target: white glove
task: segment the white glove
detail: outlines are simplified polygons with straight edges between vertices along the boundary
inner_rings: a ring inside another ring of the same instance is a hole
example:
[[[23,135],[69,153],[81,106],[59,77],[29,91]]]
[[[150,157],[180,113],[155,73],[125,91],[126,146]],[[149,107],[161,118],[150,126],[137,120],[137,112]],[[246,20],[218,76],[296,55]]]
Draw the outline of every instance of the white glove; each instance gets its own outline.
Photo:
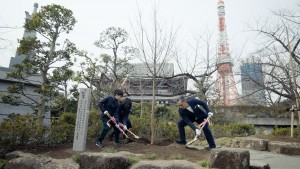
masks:
[[[104,115],[108,114],[108,113],[107,109],[105,112],[104,110]]]
[[[196,135],[199,135],[197,136],[201,135],[201,130],[197,129],[196,130]]]
[[[124,130],[128,130],[126,125],[124,125],[123,128]]]
[[[213,113],[212,112],[208,112],[208,116],[213,116]]]

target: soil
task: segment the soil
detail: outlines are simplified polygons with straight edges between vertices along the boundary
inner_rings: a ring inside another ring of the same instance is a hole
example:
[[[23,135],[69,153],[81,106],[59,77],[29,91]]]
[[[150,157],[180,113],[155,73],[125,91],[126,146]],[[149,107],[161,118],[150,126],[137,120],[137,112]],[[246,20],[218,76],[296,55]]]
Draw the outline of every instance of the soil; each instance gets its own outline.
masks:
[[[167,160],[184,159],[196,163],[202,160],[208,159],[210,154],[209,150],[204,149],[202,150],[198,150],[186,148],[185,145],[181,145],[177,144],[170,140],[164,140],[158,141],[154,144],[149,144],[147,139],[142,139],[138,140],[132,140],[125,144],[125,140],[122,140],[123,144],[118,145],[114,145],[113,141],[106,140],[102,141],[105,147],[99,148],[95,145],[95,141],[87,141],[86,148],[85,152],[107,152],[108,148],[119,151],[127,151],[132,153],[141,154],[151,154],[155,156],[154,159],[158,160]],[[73,154],[78,153],[72,150],[73,143],[67,143],[69,144],[64,144],[53,147],[46,146],[19,148],[20,151],[36,154],[42,154],[57,159],[71,158]],[[287,137],[262,136],[258,136],[258,138],[269,139],[267,140],[274,141],[293,142],[300,143],[300,139],[293,138]]]

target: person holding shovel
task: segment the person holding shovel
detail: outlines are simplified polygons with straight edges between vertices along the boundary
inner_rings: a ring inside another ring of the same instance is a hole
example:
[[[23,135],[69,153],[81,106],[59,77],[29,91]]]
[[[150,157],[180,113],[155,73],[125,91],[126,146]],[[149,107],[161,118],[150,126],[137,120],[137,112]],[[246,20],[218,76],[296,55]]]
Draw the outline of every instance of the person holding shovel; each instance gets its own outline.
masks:
[[[181,117],[181,119],[178,123],[178,125],[180,140],[176,141],[175,142],[179,144],[186,144],[185,126],[187,125],[191,128],[196,132],[196,136],[201,134],[201,130],[195,126],[193,122],[198,122],[196,123],[201,124],[208,116],[212,116],[214,114],[212,113],[211,113],[209,108],[207,104],[199,99],[194,98],[187,100],[188,99],[184,96],[180,96],[177,100],[177,106],[179,107],[178,111]],[[209,145],[210,149],[216,148],[216,145],[212,134],[208,126],[207,122],[203,128],[203,130],[204,134]]]
[[[110,125],[109,127],[107,123],[109,119],[113,117],[117,123],[117,124],[111,126],[114,128],[115,135],[115,144],[119,144],[119,137],[120,131],[118,121],[119,123],[119,117],[118,110],[119,112],[120,102],[118,102],[122,99],[123,95],[123,91],[119,89],[116,89],[114,92],[114,96],[108,96],[102,99],[98,104],[99,107],[102,112],[101,116],[101,120],[103,125],[102,131],[100,132],[99,137],[96,143],[96,146],[101,147],[103,147],[102,141],[103,141],[106,135],[110,129]]]
[[[132,127],[132,126],[131,122],[129,118],[129,114],[131,113],[132,101],[130,98],[126,98],[122,100],[121,103],[119,110],[119,119],[121,124],[122,122],[122,128],[125,132],[127,134],[128,129]],[[112,141],[115,134],[115,131],[113,131],[109,136],[109,140]]]

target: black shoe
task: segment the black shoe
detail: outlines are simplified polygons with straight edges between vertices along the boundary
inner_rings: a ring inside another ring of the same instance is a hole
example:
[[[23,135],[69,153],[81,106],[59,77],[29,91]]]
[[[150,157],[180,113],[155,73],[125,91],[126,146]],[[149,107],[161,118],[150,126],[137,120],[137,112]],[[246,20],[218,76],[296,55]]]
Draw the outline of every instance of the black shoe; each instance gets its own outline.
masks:
[[[118,146],[122,144],[121,142],[114,142],[114,145]]]
[[[99,141],[97,141],[96,143],[96,147],[97,146],[100,148],[105,146]]]
[[[205,146],[204,148],[205,150],[209,150],[216,149],[215,145],[214,147]]]
[[[125,144],[129,143],[130,140],[127,138],[125,140],[124,138],[123,144]]]
[[[186,144],[186,141],[184,140],[178,140],[176,141],[175,142],[175,143],[180,144]]]

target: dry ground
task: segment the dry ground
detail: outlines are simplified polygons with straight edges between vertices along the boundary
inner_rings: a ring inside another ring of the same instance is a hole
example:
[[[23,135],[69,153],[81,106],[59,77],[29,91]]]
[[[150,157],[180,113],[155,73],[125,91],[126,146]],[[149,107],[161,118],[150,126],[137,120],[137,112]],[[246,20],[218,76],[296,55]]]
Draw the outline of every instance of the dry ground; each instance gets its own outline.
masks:
[[[175,144],[173,141],[168,140],[158,141],[154,144],[149,144],[144,141],[132,142],[126,143],[128,144],[114,145],[112,141],[104,140],[105,148],[99,148],[95,145],[95,141],[88,141],[86,147],[86,152],[98,152],[121,151],[127,151],[132,153],[141,154],[149,154],[149,157],[156,159],[162,159],[166,160],[177,159],[184,159],[193,162],[198,162],[207,159],[209,156],[209,150],[199,150],[189,149],[182,145]],[[73,154],[78,153],[72,150],[72,143],[68,143],[70,144],[65,144],[53,147],[44,146],[34,147],[20,147],[19,150],[35,154],[42,154],[54,158],[59,159],[70,158]],[[300,143],[300,139],[298,139],[287,137],[278,137],[262,136],[258,137],[274,141],[293,142]]]

